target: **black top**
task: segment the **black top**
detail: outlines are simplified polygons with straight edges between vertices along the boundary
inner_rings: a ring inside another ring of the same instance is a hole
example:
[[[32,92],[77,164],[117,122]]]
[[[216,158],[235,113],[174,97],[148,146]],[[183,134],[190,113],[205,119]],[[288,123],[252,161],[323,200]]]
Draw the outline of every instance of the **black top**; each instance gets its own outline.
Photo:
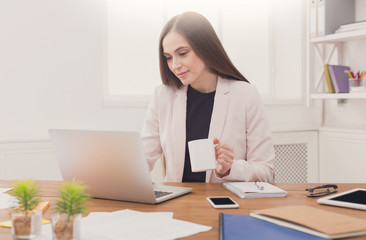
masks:
[[[186,142],[185,161],[183,177],[182,182],[205,182],[206,172],[192,173],[191,168],[190,159],[188,145],[187,143],[192,140],[208,138],[210,124],[213,108],[214,103],[215,91],[208,93],[202,93],[194,89],[189,85],[187,92],[187,100],[186,123]]]

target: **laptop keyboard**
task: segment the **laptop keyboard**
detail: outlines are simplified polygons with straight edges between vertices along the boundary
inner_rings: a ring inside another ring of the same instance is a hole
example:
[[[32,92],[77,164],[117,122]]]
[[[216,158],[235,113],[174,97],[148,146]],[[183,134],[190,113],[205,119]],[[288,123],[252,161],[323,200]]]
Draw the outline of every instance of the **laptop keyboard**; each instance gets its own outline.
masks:
[[[162,197],[168,195],[168,194],[172,194],[172,192],[158,191],[154,191],[155,193],[156,198]]]

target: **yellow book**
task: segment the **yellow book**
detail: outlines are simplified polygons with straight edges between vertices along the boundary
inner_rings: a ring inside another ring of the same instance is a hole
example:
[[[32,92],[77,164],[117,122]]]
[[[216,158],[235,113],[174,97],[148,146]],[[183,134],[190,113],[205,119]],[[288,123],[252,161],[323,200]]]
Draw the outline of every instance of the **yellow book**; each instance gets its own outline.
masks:
[[[0,222],[0,227],[2,227],[11,228],[12,224],[12,221],[11,220],[7,220],[7,221]],[[42,223],[41,221],[42,224],[46,224],[50,223],[50,220],[42,219]]]
[[[42,213],[44,213],[50,205],[50,202],[48,201],[40,201],[36,207],[35,206],[35,210],[37,209],[41,209],[42,211]],[[11,209],[13,210],[9,212],[9,215],[14,211],[18,209],[19,207],[19,205],[13,209]]]
[[[36,207],[35,209],[41,209],[42,211],[43,214],[50,205],[50,202],[48,201],[41,201]],[[9,221],[0,222],[0,227],[11,227],[11,220],[7,220]],[[42,219],[42,224],[46,224],[51,222],[48,220]],[[19,208],[19,206],[17,206],[9,212],[9,216],[15,209]]]
[[[329,69],[328,68],[329,64],[325,64],[324,67],[324,74],[325,76],[328,89],[328,93],[335,93],[335,92],[331,78],[329,73]]]

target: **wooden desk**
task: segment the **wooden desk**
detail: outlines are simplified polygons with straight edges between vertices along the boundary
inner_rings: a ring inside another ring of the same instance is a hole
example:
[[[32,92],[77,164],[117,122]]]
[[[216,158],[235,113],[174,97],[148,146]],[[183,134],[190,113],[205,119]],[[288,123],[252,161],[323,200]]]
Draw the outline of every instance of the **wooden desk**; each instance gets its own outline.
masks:
[[[116,201],[96,199],[92,199],[89,206],[90,212],[101,211],[105,211],[110,212],[123,209],[130,209],[145,212],[174,212],[174,218],[200,224],[212,226],[212,230],[187,237],[186,239],[218,239],[219,234],[218,221],[220,212],[236,214],[249,214],[252,210],[291,205],[303,205],[314,206],[319,208],[366,219],[366,211],[343,208],[323,205],[319,205],[315,199],[306,197],[306,188],[316,186],[321,184],[308,183],[304,184],[292,183],[281,183],[273,184],[289,192],[288,196],[283,198],[245,199],[241,199],[235,195],[223,188],[222,184],[208,183],[165,183],[168,185],[172,185],[193,187],[193,192],[189,194],[157,205],[153,205]],[[44,215],[44,219],[49,219],[53,213],[52,208],[56,199],[58,186],[62,183],[59,181],[39,181],[42,189],[43,199],[51,202],[51,208],[46,211]],[[207,202],[206,197],[211,196],[222,196],[227,195],[233,198],[240,205],[240,209],[215,209]],[[338,184],[339,188],[339,192],[348,190],[357,187],[366,188],[366,184]],[[10,229],[6,228],[0,228],[0,240],[8,240],[12,239]],[[0,210],[0,221],[4,221],[9,219],[8,214],[9,210]],[[9,187],[10,183],[6,181],[0,181],[0,187]],[[366,239],[365,235],[364,237],[352,238],[352,240],[361,239]]]

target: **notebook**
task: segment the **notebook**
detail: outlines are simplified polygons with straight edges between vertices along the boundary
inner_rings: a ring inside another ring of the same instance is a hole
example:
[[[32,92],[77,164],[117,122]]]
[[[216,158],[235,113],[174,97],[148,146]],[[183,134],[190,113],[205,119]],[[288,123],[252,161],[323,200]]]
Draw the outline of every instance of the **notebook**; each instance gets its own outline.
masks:
[[[351,67],[339,65],[328,65],[329,74],[334,88],[335,93],[349,93],[349,80],[347,75],[345,72],[347,69],[349,72],[350,68]]]
[[[220,213],[219,226],[219,240],[237,240],[241,239],[260,240],[269,240],[273,239],[286,240],[325,240],[326,238],[317,237],[309,234],[285,227],[276,224],[252,217],[250,215],[238,214],[232,214]]]
[[[162,202],[191,192],[193,188],[161,185],[156,185],[152,183],[147,161],[146,161],[141,140],[139,133],[135,132],[103,131],[77,130],[55,129],[50,129],[49,134],[56,152],[56,157],[64,180],[71,181],[75,179],[83,182],[90,187],[86,191],[96,198],[119,200],[152,204]]]
[[[265,182],[227,182],[223,183],[224,188],[225,188],[235,194],[241,198],[262,198],[279,197],[283,197],[287,196],[287,192],[269,183]]]
[[[288,206],[257,210],[249,215],[251,216],[289,228],[308,233],[319,237],[335,239],[355,236],[366,235],[366,220],[346,215],[308,206],[299,205],[295,206]]]
[[[335,92],[331,78],[329,71],[329,64],[325,64],[324,67],[324,73],[326,80],[327,87],[328,89],[328,93],[335,93]]]

